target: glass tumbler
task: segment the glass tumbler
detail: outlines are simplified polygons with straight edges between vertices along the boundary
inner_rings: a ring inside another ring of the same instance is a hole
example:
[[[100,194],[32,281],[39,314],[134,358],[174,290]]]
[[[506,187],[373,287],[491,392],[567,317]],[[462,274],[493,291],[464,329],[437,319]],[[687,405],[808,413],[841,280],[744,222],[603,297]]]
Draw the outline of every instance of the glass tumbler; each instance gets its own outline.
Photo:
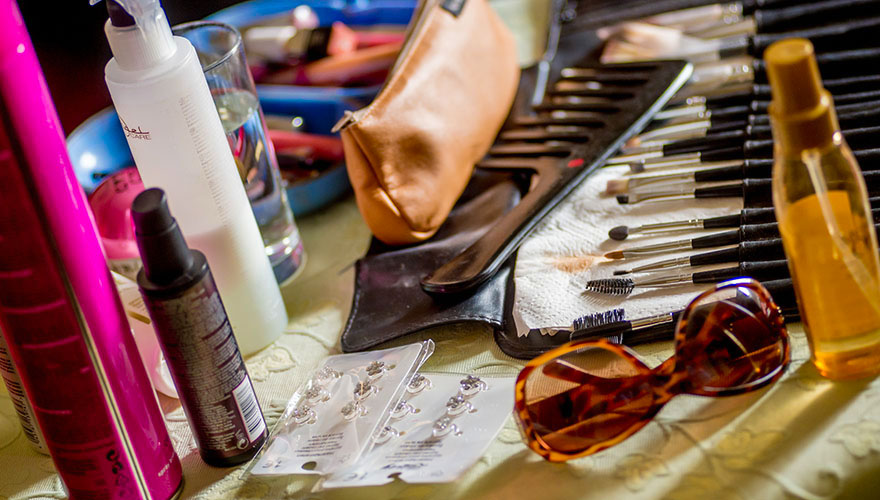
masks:
[[[189,40],[195,47],[225,131],[241,179],[243,183],[277,281],[282,284],[295,277],[304,265],[306,254],[287,197],[272,144],[268,139],[267,127],[256,93],[255,85],[247,64],[240,32],[232,26],[223,23],[207,21],[197,21],[174,26],[173,33]]]

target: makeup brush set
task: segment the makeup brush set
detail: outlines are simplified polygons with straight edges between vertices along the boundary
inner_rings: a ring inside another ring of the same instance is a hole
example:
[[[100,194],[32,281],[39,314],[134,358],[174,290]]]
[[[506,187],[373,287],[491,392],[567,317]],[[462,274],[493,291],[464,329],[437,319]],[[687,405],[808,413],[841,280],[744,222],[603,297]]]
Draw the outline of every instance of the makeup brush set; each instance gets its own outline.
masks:
[[[515,278],[517,311],[529,328],[520,326],[521,341],[531,346],[533,355],[574,338],[606,338],[630,344],[672,337],[677,311],[702,287],[738,276],[752,276],[766,285],[791,321],[799,319],[792,284],[773,208],[771,177],[774,147],[768,113],[770,91],[761,54],[770,43],[788,37],[807,37],[813,42],[825,86],[832,94],[843,134],[863,170],[876,225],[880,219],[880,76],[864,73],[880,60],[880,45],[870,34],[880,22],[880,1],[809,1],[770,0],[709,5],[660,13],[644,7],[640,19],[625,22],[608,14],[605,26],[596,24],[611,6],[580,12],[567,28],[593,29],[604,42],[600,60],[634,64],[684,58],[695,66],[690,80],[639,134],[629,139],[599,172],[589,178],[562,207],[545,222],[520,249]],[[552,112],[561,119],[585,105],[602,106],[601,92],[610,92],[605,82],[565,69],[544,99],[561,107]],[[546,155],[558,147],[548,141]]]

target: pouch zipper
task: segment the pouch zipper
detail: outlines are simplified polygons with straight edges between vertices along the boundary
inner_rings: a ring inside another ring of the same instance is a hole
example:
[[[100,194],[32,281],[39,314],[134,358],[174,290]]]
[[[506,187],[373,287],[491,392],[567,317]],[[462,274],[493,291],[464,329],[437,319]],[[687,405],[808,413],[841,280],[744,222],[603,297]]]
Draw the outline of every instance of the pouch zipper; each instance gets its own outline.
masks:
[[[411,21],[407,31],[404,43],[385,81],[377,94],[381,94],[392,79],[399,66],[411,50],[415,40],[423,28],[429,13],[439,5],[440,0],[420,0],[414,13],[415,21]],[[345,110],[343,117],[331,128],[331,133],[336,133],[359,121],[362,115],[364,114],[373,106],[372,102],[364,108],[353,111]],[[473,1],[486,1],[484,0],[470,0]]]

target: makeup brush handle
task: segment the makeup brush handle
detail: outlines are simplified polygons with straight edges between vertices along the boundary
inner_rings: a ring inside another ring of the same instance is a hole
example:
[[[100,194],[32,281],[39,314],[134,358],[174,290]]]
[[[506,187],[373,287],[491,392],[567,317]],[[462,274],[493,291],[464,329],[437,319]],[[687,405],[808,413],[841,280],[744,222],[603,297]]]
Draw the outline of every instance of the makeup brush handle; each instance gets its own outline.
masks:
[[[816,60],[823,78],[823,83],[828,89],[828,82],[837,79],[850,79],[850,83],[856,81],[852,75],[861,73],[865,67],[874,67],[880,60],[880,47],[846,50],[816,54]],[[752,62],[752,68],[755,83],[767,84],[766,67],[763,59],[755,58]],[[871,78],[863,77],[862,82]]]
[[[743,197],[743,185],[740,183],[735,183],[733,184],[729,184],[705,188],[700,188],[694,189],[694,197],[698,199],[709,198],[718,198],[739,197]]]
[[[750,225],[770,223],[775,223],[776,221],[775,211],[773,207],[767,207],[763,208],[744,208],[741,212],[742,225]]]
[[[754,241],[744,241],[737,247],[738,253],[738,262],[749,262],[773,260],[784,260],[786,257],[781,238],[771,238],[767,239]]]
[[[707,98],[704,104],[706,109],[711,110],[733,106],[738,106],[747,105],[754,99],[753,94],[753,89],[747,88],[726,94],[714,97]]]
[[[774,42],[787,38],[806,38],[811,41],[817,53],[826,53],[832,51],[839,51],[864,46],[864,39],[871,36],[871,32],[880,28],[880,16],[870,18],[853,20],[822,26],[781,33],[765,34],[756,34],[751,37],[751,54],[760,58],[765,49]]]
[[[875,0],[829,0],[818,2],[805,2],[804,4],[775,9],[758,9],[753,14],[757,33],[767,33],[775,31],[789,31],[792,27],[792,22],[796,21],[801,25],[810,22],[817,24],[827,24],[831,21],[836,21],[845,16],[852,18],[872,13],[880,6]]]
[[[743,177],[743,167],[738,165],[734,165],[727,167],[722,167],[705,170],[700,170],[693,173],[694,182],[709,182],[728,181],[741,180]]]
[[[734,117],[729,119],[725,118],[717,120],[709,120],[710,126],[706,129],[705,134],[708,136],[720,132],[743,129],[750,124],[748,119]]]
[[[701,254],[694,255],[689,258],[689,264],[694,267],[699,266],[724,263],[739,262],[739,247],[732,247]]]
[[[714,109],[708,112],[709,115],[714,121],[715,119],[741,117],[746,115],[749,113],[750,109],[749,105],[735,105]]]
[[[735,145],[743,142],[745,138],[745,131],[741,129],[716,133],[702,137],[677,141],[667,144],[663,146],[663,152],[664,156],[670,156],[688,153],[712,150],[731,145]]]
[[[747,224],[740,227],[739,232],[740,241],[758,241],[768,239],[779,238],[780,236],[777,222],[767,222],[769,223],[753,224]]]
[[[731,231],[726,231],[702,237],[691,239],[691,248],[694,249],[709,248],[727,245],[739,244],[741,237],[741,230],[735,230]]]
[[[749,105],[749,109],[752,114],[767,114],[769,109],[770,99],[762,99],[758,100],[753,100]]]
[[[771,159],[749,159],[744,161],[742,168],[742,178],[747,179],[766,179],[771,178],[774,161]]]
[[[749,140],[744,143],[742,149],[744,157],[749,158],[765,158],[772,157],[773,151],[773,139],[760,139],[758,140]]]
[[[774,261],[748,262],[741,262],[739,266],[699,272],[693,273],[692,278],[693,283],[697,284],[704,283],[714,283],[741,276],[746,276],[761,280],[770,280],[780,278],[785,278],[790,276],[786,260],[776,260]]]
[[[708,151],[704,151],[700,152],[699,159],[703,162],[731,160],[743,159],[743,146],[738,146],[736,147],[729,147]]]
[[[702,220],[702,228],[705,229],[730,228],[738,228],[742,223],[742,219],[741,214],[733,214],[735,215],[722,216],[709,218]]]
[[[765,9],[778,8],[793,4],[798,2],[798,0],[743,0],[740,2],[744,14],[749,15],[753,13],[757,9]]]
[[[785,278],[772,280],[762,282],[763,285],[771,295],[775,303],[784,310],[796,309],[797,305],[793,285],[791,278]],[[788,313],[785,313],[786,319],[788,319]]]

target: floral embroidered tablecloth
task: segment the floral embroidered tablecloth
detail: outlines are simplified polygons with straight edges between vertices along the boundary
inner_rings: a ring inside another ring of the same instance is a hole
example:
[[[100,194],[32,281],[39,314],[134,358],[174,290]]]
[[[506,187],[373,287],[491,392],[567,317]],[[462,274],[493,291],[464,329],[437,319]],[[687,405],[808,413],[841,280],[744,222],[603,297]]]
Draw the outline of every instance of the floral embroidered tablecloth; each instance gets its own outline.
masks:
[[[785,376],[774,385],[753,394],[717,399],[681,396],[670,402],[650,424],[622,444],[592,456],[562,464],[548,464],[526,448],[511,417],[487,452],[461,479],[451,484],[411,485],[398,481],[381,487],[314,491],[315,477],[295,476],[284,478],[241,477],[241,470],[208,468],[199,458],[182,412],[174,400],[163,399],[168,425],[185,470],[184,498],[214,499],[353,498],[527,498],[539,494],[543,498],[668,498],[672,499],[839,498],[877,498],[880,487],[880,380],[834,383],[821,378],[808,361],[808,346],[800,328],[791,328],[793,361]],[[347,316],[353,284],[352,264],[366,249],[370,236],[351,198],[322,213],[300,221],[310,260],[303,275],[283,290],[292,320],[283,338],[246,362],[270,425],[278,418],[288,398],[323,357],[338,352],[338,335]],[[49,458],[32,451],[22,434],[6,393],[0,393],[0,499],[61,498],[65,495]],[[523,363],[501,354],[488,328],[476,325],[437,328],[397,343],[433,338],[437,349],[424,371],[515,376]],[[638,350],[650,362],[657,363],[672,353],[669,344],[654,344]]]

